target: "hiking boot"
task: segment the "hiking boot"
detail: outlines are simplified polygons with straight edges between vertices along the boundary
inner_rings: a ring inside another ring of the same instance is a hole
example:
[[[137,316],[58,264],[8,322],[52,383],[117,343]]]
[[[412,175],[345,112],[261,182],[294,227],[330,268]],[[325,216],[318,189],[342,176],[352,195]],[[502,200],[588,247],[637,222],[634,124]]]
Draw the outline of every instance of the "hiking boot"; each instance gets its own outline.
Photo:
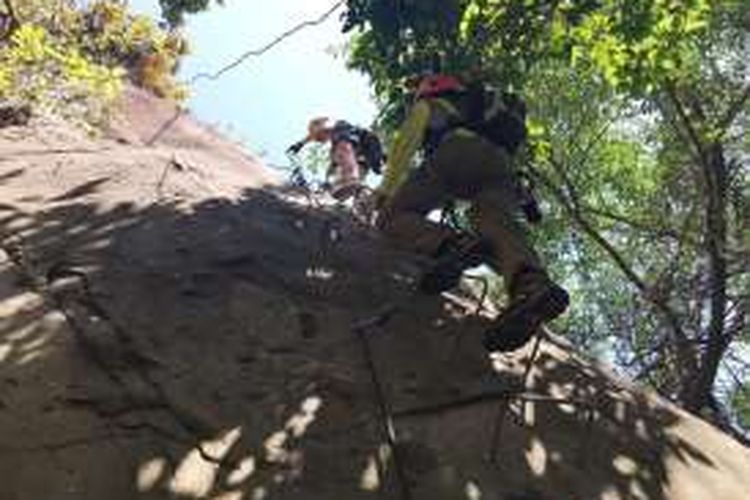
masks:
[[[423,293],[430,295],[436,295],[453,288],[457,286],[463,273],[467,269],[478,266],[485,262],[491,254],[491,246],[486,240],[473,236],[461,235],[447,241],[438,252],[436,264],[422,276],[419,282],[419,290]]]
[[[542,323],[550,321],[560,315],[567,309],[569,302],[568,293],[561,287],[551,282],[547,283],[533,291],[519,296],[501,316],[497,319],[494,327],[489,331],[485,333],[484,346],[489,351],[509,352],[518,349],[526,344]]]

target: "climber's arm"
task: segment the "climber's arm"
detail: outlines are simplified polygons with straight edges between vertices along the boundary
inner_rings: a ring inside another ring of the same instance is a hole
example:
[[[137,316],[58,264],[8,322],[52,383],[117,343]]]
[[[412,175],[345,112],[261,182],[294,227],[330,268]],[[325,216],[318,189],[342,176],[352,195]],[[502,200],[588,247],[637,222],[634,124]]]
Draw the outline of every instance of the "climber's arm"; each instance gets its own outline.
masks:
[[[395,190],[404,180],[408,172],[415,154],[422,143],[430,117],[430,108],[428,103],[420,100],[412,109],[401,127],[396,133],[388,156],[388,160],[381,185],[378,189],[379,194],[387,198],[391,196]]]
[[[295,155],[299,153],[303,147],[308,143],[307,139],[303,139],[293,144],[287,148],[286,153],[289,154]]]

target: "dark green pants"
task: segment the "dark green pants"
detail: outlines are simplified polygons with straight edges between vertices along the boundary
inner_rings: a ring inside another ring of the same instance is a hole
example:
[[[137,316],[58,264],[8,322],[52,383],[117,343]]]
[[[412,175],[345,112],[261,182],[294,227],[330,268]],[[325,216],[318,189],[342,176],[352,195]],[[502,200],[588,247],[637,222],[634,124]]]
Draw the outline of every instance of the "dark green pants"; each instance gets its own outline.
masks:
[[[538,257],[528,242],[523,225],[520,221],[519,204],[515,175],[510,158],[504,149],[470,132],[459,130],[449,134],[425,163],[413,172],[397,190],[381,212],[377,226],[401,249],[433,255],[446,239],[455,234],[451,229],[427,219],[427,215],[452,199],[471,201],[470,219],[474,229],[491,243],[494,256],[486,263],[502,276],[513,293],[528,284],[517,281],[547,279]]]

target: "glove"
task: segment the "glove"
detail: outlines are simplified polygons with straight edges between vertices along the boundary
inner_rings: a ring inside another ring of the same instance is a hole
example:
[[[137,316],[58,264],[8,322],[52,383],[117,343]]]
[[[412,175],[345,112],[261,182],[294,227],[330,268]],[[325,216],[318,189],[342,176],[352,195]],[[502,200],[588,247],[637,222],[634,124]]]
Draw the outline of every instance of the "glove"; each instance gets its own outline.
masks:
[[[298,142],[291,145],[286,151],[289,154],[298,154],[301,149],[305,146],[306,142],[307,141],[303,140]]]
[[[536,224],[542,221],[543,216],[538,204],[536,200],[532,198],[524,203],[523,203],[521,207],[524,214],[528,222],[532,224]]]
[[[370,196],[371,200],[371,204],[376,212],[380,212],[386,205],[388,200],[388,196],[380,190],[376,188]]]
[[[533,180],[527,175],[522,175],[518,187],[519,204],[523,213],[530,224],[536,224],[542,221],[543,216],[537,200],[534,194],[534,187]]]

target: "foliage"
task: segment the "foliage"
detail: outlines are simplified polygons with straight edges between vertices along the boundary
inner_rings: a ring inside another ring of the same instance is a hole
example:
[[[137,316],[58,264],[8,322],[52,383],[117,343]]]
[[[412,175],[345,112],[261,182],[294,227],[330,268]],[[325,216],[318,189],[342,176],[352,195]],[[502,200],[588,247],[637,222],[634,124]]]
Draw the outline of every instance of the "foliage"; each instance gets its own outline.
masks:
[[[211,3],[210,0],[159,0],[163,16],[170,26],[179,26],[183,24],[185,19],[185,14],[193,14],[207,9]],[[223,0],[215,0],[219,5],[223,5]]]
[[[28,103],[38,109],[63,115],[68,118],[81,119],[90,123],[96,123],[105,117],[107,107],[117,98],[121,85],[121,71],[92,63],[73,47],[58,47],[42,27],[24,24],[14,32],[9,43],[0,50],[0,99]]]
[[[695,67],[694,42],[707,31],[711,3],[707,0],[638,0],[627,2],[616,0],[575,2],[554,0],[460,0],[438,1],[403,0],[395,3],[385,0],[349,0],[344,31],[355,31],[350,65],[371,75],[377,94],[389,105],[394,106],[404,95],[402,81],[419,72],[441,70],[489,80],[503,87],[520,88],[535,65],[551,58],[568,60],[580,67],[595,67],[609,83],[623,89],[643,91],[653,89],[655,75],[692,71]]]
[[[736,408],[737,417],[741,424],[746,428],[750,428],[750,386],[744,385],[737,389],[733,395],[734,408]]]
[[[136,84],[162,97],[180,100],[186,97],[186,90],[174,81],[173,76],[177,69],[179,59],[188,52],[187,43],[175,30],[167,32],[157,27],[148,16],[128,14],[125,3],[109,0],[99,0],[80,12],[79,29],[73,34],[75,40],[92,60],[109,66],[120,65],[127,69],[130,79]]]
[[[186,51],[185,41],[178,34],[161,30],[147,17],[129,14],[125,3],[113,0],[97,0],[80,9],[74,1],[57,0],[54,5],[37,0],[15,0],[9,3],[17,25],[6,41],[0,41],[0,100],[31,104],[37,111],[50,112],[91,124],[103,122],[116,102],[126,78],[160,96],[178,100],[185,97],[185,90],[176,83],[173,76],[179,59]]]

